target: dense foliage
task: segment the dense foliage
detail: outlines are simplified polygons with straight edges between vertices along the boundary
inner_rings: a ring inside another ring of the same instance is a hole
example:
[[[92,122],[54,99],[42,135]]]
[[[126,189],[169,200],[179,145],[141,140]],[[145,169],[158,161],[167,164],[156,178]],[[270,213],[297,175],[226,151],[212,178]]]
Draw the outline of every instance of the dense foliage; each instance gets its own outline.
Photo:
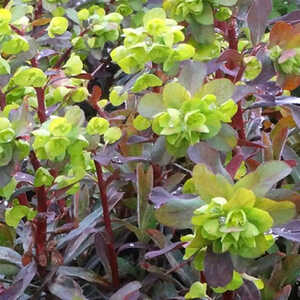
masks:
[[[298,286],[300,267],[300,222],[298,216],[300,212],[300,100],[297,96],[300,85],[300,12],[297,1],[256,0],[102,0],[95,1],[48,0],[1,0],[0,14],[0,300],[35,299],[91,300],[96,299],[199,299],[286,300],[300,297]]]

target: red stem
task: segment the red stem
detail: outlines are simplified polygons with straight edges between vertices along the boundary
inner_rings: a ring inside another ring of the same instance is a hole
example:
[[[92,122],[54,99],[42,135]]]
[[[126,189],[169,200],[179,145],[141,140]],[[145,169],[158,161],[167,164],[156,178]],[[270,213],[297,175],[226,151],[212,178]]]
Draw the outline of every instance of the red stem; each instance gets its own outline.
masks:
[[[38,105],[38,109],[37,111],[39,119],[41,123],[45,122],[47,118],[46,113],[45,103],[45,99],[44,88],[38,87],[39,88],[35,88],[37,95]]]
[[[43,6],[42,5],[42,0],[39,0],[37,4],[37,6],[35,12],[35,19],[39,19],[42,15]]]
[[[35,240],[36,254],[38,262],[44,268],[47,264],[46,242],[47,234],[47,221],[45,215],[47,211],[47,194],[44,186],[35,188],[37,199],[37,206],[38,214],[36,218],[36,225],[37,227],[35,231]],[[35,154],[34,151],[31,151],[29,156],[33,167],[35,171],[40,167],[40,163]]]
[[[6,105],[6,96],[0,89],[0,107],[2,111],[3,111]]]
[[[106,231],[109,239],[107,244],[108,252],[110,263],[112,274],[112,278],[113,286],[116,288],[120,286],[118,269],[117,256],[114,247],[114,240],[109,211],[108,201],[106,189],[106,183],[103,178],[103,176],[102,167],[100,163],[95,160],[95,164],[97,176],[101,199],[103,211],[103,215]]]
[[[238,50],[238,39],[237,26],[237,22],[235,17],[233,16],[230,21],[229,25],[228,26],[228,36],[229,48],[231,49]]]
[[[230,291],[228,291],[224,293],[223,296],[223,300],[233,300],[234,298],[234,292]]]
[[[45,122],[47,118],[46,114],[45,101],[45,89],[41,87],[36,87],[35,90],[37,95],[38,107],[37,113],[40,121],[41,123]],[[32,66],[36,68],[38,67],[37,61],[34,57],[31,61]]]

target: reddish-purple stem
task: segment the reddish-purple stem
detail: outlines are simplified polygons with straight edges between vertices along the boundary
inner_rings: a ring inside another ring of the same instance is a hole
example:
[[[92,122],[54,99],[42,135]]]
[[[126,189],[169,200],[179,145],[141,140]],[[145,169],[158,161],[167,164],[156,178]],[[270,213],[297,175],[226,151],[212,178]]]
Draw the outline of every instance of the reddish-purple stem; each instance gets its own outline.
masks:
[[[44,268],[47,264],[46,242],[47,232],[47,221],[45,215],[47,211],[47,194],[44,186],[35,188],[37,199],[37,206],[38,214],[36,218],[35,242],[37,262]],[[29,156],[32,165],[35,171],[40,167],[40,163],[35,154],[34,151],[31,151]]]
[[[36,87],[35,90],[37,95],[38,107],[37,112],[40,122],[43,123],[45,122],[47,118],[46,114],[45,101],[45,89],[41,87]],[[37,60],[34,58],[30,60],[33,67],[38,67]]]
[[[6,105],[6,97],[4,93],[0,90],[0,107],[2,111],[3,111]]]
[[[118,268],[117,257],[114,246],[114,240],[112,228],[109,214],[108,197],[107,199],[106,183],[103,178],[103,176],[102,167],[100,163],[95,160],[95,164],[97,176],[98,183],[100,194],[103,212],[103,216],[107,235],[108,235],[108,241],[107,245],[110,264],[111,268],[112,276],[112,282],[114,287],[116,288],[120,286]]]
[[[39,119],[41,123],[45,122],[47,118],[46,114],[45,101],[44,88],[38,87],[39,88],[35,88],[37,94],[38,106],[38,111],[37,111]]]

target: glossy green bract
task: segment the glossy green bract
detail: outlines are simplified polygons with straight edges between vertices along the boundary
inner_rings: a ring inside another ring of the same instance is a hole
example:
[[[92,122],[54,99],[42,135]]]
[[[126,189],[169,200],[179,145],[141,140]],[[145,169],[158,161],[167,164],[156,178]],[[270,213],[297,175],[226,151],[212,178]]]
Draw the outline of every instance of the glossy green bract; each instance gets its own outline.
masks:
[[[12,79],[15,84],[21,87],[31,87],[29,86],[38,87],[43,87],[47,81],[47,77],[41,69],[33,67],[34,68],[20,68],[15,74]]]
[[[67,29],[69,24],[67,19],[63,17],[55,17],[53,18],[52,18],[50,23],[48,27],[48,34],[50,38],[54,38],[56,34],[57,35],[61,35],[65,33]]]
[[[29,220],[33,220],[37,213],[37,212],[33,210],[33,209],[23,205],[19,205],[18,201],[14,201],[14,203],[13,207],[6,209],[5,214],[5,221],[8,225],[16,228],[21,220],[21,219],[25,217]]]
[[[158,64],[163,63],[163,67],[165,71],[169,71],[173,67],[176,62],[194,57],[195,49],[190,45],[181,43],[184,39],[184,35],[182,32],[183,27],[178,25],[174,20],[166,18],[166,12],[161,8],[155,8],[150,10],[144,15],[143,22],[144,27],[122,29],[125,36],[124,45],[115,48],[111,53],[112,59],[121,67],[123,71],[129,74],[142,70],[147,62],[151,61]]]
[[[255,173],[247,175],[244,179],[233,185],[226,179],[219,174],[215,175],[203,165],[196,165],[193,171],[193,178],[187,183],[190,187],[188,192],[198,193],[207,204],[195,210],[192,219],[192,223],[194,226],[194,236],[188,236],[189,245],[186,248],[186,259],[206,246],[211,245],[214,252],[219,253],[229,252],[246,258],[255,258],[260,256],[272,246],[274,242],[273,236],[268,233],[272,226],[281,222],[274,214],[274,210],[283,209],[288,204],[283,202],[276,202],[272,200],[258,197],[252,190],[247,189],[248,183],[247,177],[254,179]],[[289,202],[292,213],[286,216],[285,222],[292,218],[295,212],[293,203]],[[256,174],[256,179],[260,178]],[[201,269],[204,266],[200,264]]]
[[[216,135],[221,128],[222,122],[231,122],[231,119],[237,110],[237,105],[230,99],[221,104],[218,103],[217,98],[213,95],[209,94],[203,97],[193,96],[192,98],[190,94],[183,86],[176,82],[173,82],[166,85],[163,92],[163,100],[166,110],[153,116],[152,129],[156,134],[166,136],[167,146],[168,150],[173,154],[177,156],[182,156],[189,145],[193,145],[201,140],[210,138]]]

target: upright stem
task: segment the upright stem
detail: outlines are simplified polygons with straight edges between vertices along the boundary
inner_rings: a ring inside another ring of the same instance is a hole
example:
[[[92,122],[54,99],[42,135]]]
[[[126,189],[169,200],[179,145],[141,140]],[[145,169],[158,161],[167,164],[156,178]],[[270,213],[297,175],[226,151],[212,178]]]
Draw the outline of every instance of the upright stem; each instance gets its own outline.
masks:
[[[46,114],[45,101],[44,88],[38,87],[39,88],[35,88],[37,94],[38,108],[37,112],[39,119],[41,123],[45,122],[47,118]]]
[[[38,215],[36,218],[36,225],[37,227],[35,231],[35,240],[36,254],[37,260],[40,266],[45,267],[47,264],[46,242],[47,234],[47,221],[45,215],[47,211],[47,194],[44,186],[35,188],[37,199],[37,205]],[[31,151],[29,156],[33,167],[35,171],[40,167],[40,163],[35,154],[34,151]]]
[[[41,87],[36,87],[35,90],[37,95],[38,107],[37,113],[40,121],[41,123],[45,122],[47,118],[46,114],[45,101],[45,89]],[[31,61],[32,66],[34,67],[38,67],[38,64],[36,58],[32,58]]]
[[[102,167],[100,163],[95,160],[95,164],[97,175],[98,183],[101,199],[103,211],[103,216],[106,230],[108,237],[108,241],[107,245],[112,275],[112,279],[113,285],[116,289],[120,284],[119,279],[118,269],[117,256],[114,247],[114,242],[113,233],[111,225],[111,221],[109,215],[109,209],[107,195],[106,187],[106,183],[103,178],[103,176]]]
[[[235,17],[236,16],[233,16],[230,21],[229,25],[228,26],[228,36],[229,48],[232,49],[237,50],[238,48],[238,40],[237,25],[237,21]]]
[[[6,105],[6,96],[0,89],[0,107],[2,111],[3,111]]]
[[[223,296],[223,300],[233,300],[234,298],[234,292],[230,291],[228,291],[224,293]]]

